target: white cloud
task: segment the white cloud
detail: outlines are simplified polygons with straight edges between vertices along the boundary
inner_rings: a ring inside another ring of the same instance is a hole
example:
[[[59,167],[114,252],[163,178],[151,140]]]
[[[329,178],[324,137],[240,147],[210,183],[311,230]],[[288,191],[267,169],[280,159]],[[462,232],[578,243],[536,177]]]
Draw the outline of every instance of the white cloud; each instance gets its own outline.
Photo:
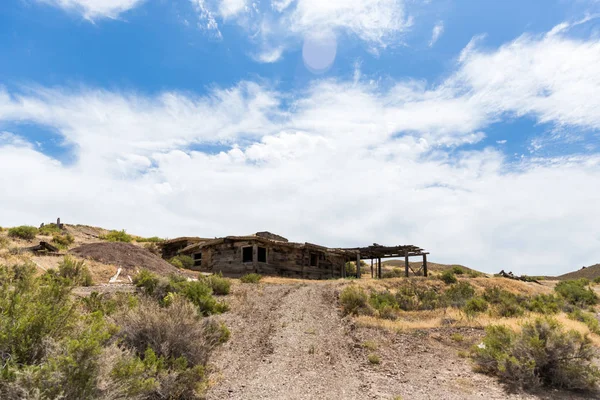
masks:
[[[403,0],[365,0],[357,1],[335,0],[324,1],[318,0],[273,0],[269,7],[259,7],[257,2],[250,5],[244,0],[190,0],[196,5],[202,25],[218,26],[217,19],[234,22],[247,31],[252,39],[262,48],[272,49],[268,53],[279,52],[296,45],[307,35],[315,35],[325,32],[336,35],[350,35],[363,41],[371,51],[375,52],[396,42],[399,35],[410,27],[412,20],[406,14]],[[269,63],[274,57],[264,57]],[[255,57],[256,61],[261,61],[262,57]]]
[[[457,71],[436,87],[417,81],[401,81],[388,88],[354,81],[319,80],[303,91],[283,93],[267,86],[245,81],[229,89],[214,89],[202,97],[169,92],[153,97],[91,89],[50,89],[34,87],[19,93],[0,92],[0,121],[27,122],[51,127],[76,148],[78,161],[65,167],[16,137],[19,125],[0,139],[0,186],[14,188],[0,198],[0,225],[36,224],[60,215],[65,221],[101,225],[147,235],[214,235],[241,234],[267,229],[289,237],[334,246],[366,245],[373,242],[422,245],[432,252],[432,261],[463,263],[492,273],[502,268],[529,274],[554,274],[600,260],[599,211],[600,192],[592,183],[600,180],[600,156],[594,155],[545,159],[525,158],[517,164],[508,162],[498,145],[470,152],[456,146],[483,141],[487,125],[503,120],[503,116],[524,115],[559,126],[599,130],[600,108],[590,107],[579,96],[600,89],[600,82],[591,76],[587,61],[595,61],[598,39],[576,40],[559,36],[522,37],[497,49],[484,51],[473,45],[457,65]],[[218,143],[227,149],[215,155],[189,148]],[[546,64],[562,72],[559,76],[547,70]]]
[[[134,8],[144,2],[146,0],[35,0],[41,3],[44,3],[70,11],[81,13],[86,18],[92,20],[98,18],[116,18],[121,14],[129,10]]]
[[[264,51],[260,53],[254,57],[256,61],[258,61],[262,63],[272,63],[276,62],[282,58],[284,49],[281,47],[277,47],[275,48],[269,49]]]
[[[433,47],[434,44],[438,41],[439,37],[443,34],[444,30],[444,27],[443,22],[439,21],[434,27],[432,31],[432,36],[429,43],[429,47]]]
[[[247,9],[247,0],[221,0],[219,7],[219,12],[222,17],[226,19],[236,16],[242,12]]]

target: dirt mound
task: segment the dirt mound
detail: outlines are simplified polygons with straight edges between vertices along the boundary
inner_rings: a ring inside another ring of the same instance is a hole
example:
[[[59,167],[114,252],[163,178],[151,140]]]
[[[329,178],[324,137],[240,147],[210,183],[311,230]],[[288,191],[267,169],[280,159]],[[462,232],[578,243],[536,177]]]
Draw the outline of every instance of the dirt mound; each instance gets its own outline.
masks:
[[[134,275],[138,269],[143,268],[155,273],[162,275],[167,275],[173,273],[179,273],[179,270],[164,260],[145,249],[128,243],[105,243],[97,243],[85,244],[71,250],[71,253],[80,257],[100,262],[106,264],[111,264],[123,268],[123,272],[130,275]]]
[[[561,275],[555,278],[559,280],[572,280],[576,279],[585,278],[592,280],[600,276],[600,264],[596,264],[588,267],[583,267],[582,269]]]

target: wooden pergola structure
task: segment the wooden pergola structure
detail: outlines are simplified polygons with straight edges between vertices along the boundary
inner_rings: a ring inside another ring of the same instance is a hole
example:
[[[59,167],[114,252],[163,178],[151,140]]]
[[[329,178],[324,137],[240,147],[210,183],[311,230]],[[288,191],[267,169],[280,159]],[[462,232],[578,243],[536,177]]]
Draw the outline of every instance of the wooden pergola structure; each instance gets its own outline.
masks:
[[[360,260],[371,259],[371,277],[382,278],[382,267],[381,260],[384,258],[399,258],[404,257],[405,261],[405,276],[408,277],[410,271],[415,275],[419,275],[422,271],[424,276],[428,276],[427,265],[427,255],[430,254],[419,247],[412,245],[384,246],[374,243],[373,245],[366,247],[342,249],[356,252],[357,262],[357,274],[360,279]],[[414,257],[416,256],[422,257],[423,263],[419,269],[415,270],[409,265],[409,257]],[[375,269],[374,267],[375,260]]]

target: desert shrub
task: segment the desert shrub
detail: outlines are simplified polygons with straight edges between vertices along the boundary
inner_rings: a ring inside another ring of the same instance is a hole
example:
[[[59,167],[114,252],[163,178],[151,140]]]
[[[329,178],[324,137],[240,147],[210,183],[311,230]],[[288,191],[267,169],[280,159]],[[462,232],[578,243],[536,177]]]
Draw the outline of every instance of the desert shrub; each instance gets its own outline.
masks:
[[[351,285],[344,288],[339,297],[339,301],[341,305],[344,314],[370,314],[371,312],[368,302],[369,298],[366,292],[360,287],[353,285]]]
[[[474,347],[472,356],[478,371],[499,377],[501,381],[511,386],[533,389],[540,386],[582,390],[594,388],[600,376],[600,372],[592,362],[595,351],[589,338],[573,330],[564,331],[557,321],[549,318],[541,318],[525,324],[519,334],[503,326],[491,326],[486,329],[486,334],[481,345]]]
[[[444,283],[449,284],[453,284],[457,282],[457,279],[455,275],[452,270],[446,270],[441,274],[440,278]]]
[[[240,281],[244,283],[257,283],[262,279],[262,275],[255,273],[250,273],[245,275],[240,278]]]
[[[0,236],[0,249],[3,249],[8,247],[9,246],[9,242],[8,238],[4,237],[5,236]]]
[[[493,305],[492,314],[502,317],[514,317],[523,315],[525,310],[520,304],[526,304],[526,299],[518,296],[497,286],[490,288],[486,288],[483,294],[483,298],[491,304]]]
[[[358,274],[357,273],[356,263],[354,262],[346,262],[345,266],[346,276],[350,276]]]
[[[218,322],[209,318],[201,318],[198,314],[194,305],[181,296],[176,295],[172,303],[167,307],[161,307],[155,302],[143,299],[137,308],[127,311],[115,316],[115,321],[121,328],[118,334],[124,344],[135,350],[136,354],[143,357],[147,349],[151,349],[157,357],[163,357],[167,360],[185,359],[188,366],[205,365],[212,348],[227,339],[223,335],[229,336],[222,329]]]
[[[455,266],[450,270],[456,275],[461,275],[465,273],[464,269],[459,266]]]
[[[131,235],[127,234],[125,230],[117,231],[119,230],[113,230],[108,233],[107,234],[100,237],[102,239],[111,242],[124,242],[128,243],[132,241],[132,239],[133,239]]]
[[[433,310],[433,309],[446,306],[446,299],[434,289],[419,285],[413,282],[409,282],[400,286],[396,294],[396,300],[399,308],[405,311],[426,310]]]
[[[376,354],[369,354],[368,357],[369,364],[370,363],[375,365],[380,364],[381,360],[379,356]]]
[[[476,297],[468,300],[462,310],[469,316],[473,316],[480,313],[487,311],[488,307],[488,303],[484,298],[480,297]]]
[[[230,293],[231,286],[231,282],[229,279],[222,277],[221,273],[215,274],[208,276],[200,276],[200,280],[202,281],[210,287],[215,295],[226,295]]]
[[[194,259],[191,257],[187,255],[177,255],[169,260],[170,263],[174,266],[180,269],[192,269],[194,266]]]
[[[382,274],[382,278],[386,279],[387,278],[394,278],[401,277],[405,276],[405,272],[403,269],[399,268],[393,268],[391,271],[389,270],[383,272]]]
[[[141,243],[159,243],[164,241],[164,239],[154,236],[155,237],[150,237],[146,238],[142,237],[136,237],[135,240],[136,242]]]
[[[160,249],[155,242],[146,242],[143,247],[150,252],[156,255],[160,255]]]
[[[139,288],[144,289],[145,293],[151,296],[155,294],[157,288],[159,287],[160,281],[159,277],[146,269],[142,269],[139,273],[134,276],[132,280],[135,285]]]
[[[393,294],[388,291],[382,292],[372,292],[369,298],[369,302],[370,306],[374,308],[378,313],[381,318],[390,319],[396,319],[397,313],[399,307],[396,298]]]
[[[171,286],[173,290],[172,293],[177,293],[184,297],[198,307],[198,311],[203,315],[219,314],[228,310],[228,305],[223,302],[218,302],[212,295],[213,292],[210,286],[201,281],[185,281],[183,282],[172,282]]]
[[[449,305],[459,308],[464,307],[468,300],[474,297],[475,293],[475,290],[472,285],[467,282],[460,282],[453,285],[445,291],[443,295]]]
[[[56,244],[59,247],[66,248],[74,242],[74,238],[71,234],[67,233],[65,234],[54,234],[53,236],[52,243]]]
[[[593,283],[598,284],[600,283],[600,276],[598,277],[597,277],[593,279]]]
[[[27,240],[34,240],[38,232],[38,228],[31,226],[19,226],[17,227],[13,227],[8,230],[8,236],[10,237],[22,239]]]
[[[160,277],[146,270],[142,270],[132,279],[135,285],[140,288],[147,294],[157,300],[161,306],[169,306],[177,295],[185,298],[197,307],[197,311],[204,316],[223,313],[229,309],[226,303],[217,301],[212,295],[214,290],[204,281],[189,281],[184,277],[173,275],[168,278]]]
[[[598,297],[589,287],[589,280],[585,279],[580,279],[576,280],[560,281],[555,287],[555,291],[563,297],[569,303],[580,307],[590,305],[594,305],[598,303]]]
[[[211,350],[228,339],[230,332],[221,322],[208,318],[201,318],[194,305],[181,296],[175,294],[167,307],[162,307],[145,295],[141,301],[129,294],[101,295],[93,294],[88,298],[75,301],[70,294],[77,266],[63,267],[65,278],[58,272],[48,273],[35,278],[35,267],[27,265],[0,268],[0,354],[1,358],[0,379],[0,399],[157,399],[161,398],[182,399],[198,398],[206,384],[206,361]]]
[[[526,308],[530,311],[539,313],[544,314],[555,314],[559,312],[564,306],[564,300],[560,297],[549,294],[540,294],[532,297],[525,303]]]
[[[0,353],[3,363],[18,365],[38,364],[42,360],[47,348],[46,342],[48,338],[58,340],[71,329],[74,312],[70,295],[71,288],[64,280],[35,278],[36,267],[31,265],[18,265],[11,267],[0,266],[0,328]]]
[[[65,256],[62,262],[58,266],[58,275],[63,278],[70,280],[74,285],[87,286],[91,286],[93,283],[91,274],[89,270],[85,265],[85,261],[80,260],[80,262],[69,256]]]
[[[42,226],[38,229],[39,234],[47,236],[52,236],[55,234],[60,234],[62,233],[62,229],[58,227],[59,226],[54,223],[49,223],[51,224],[46,224]]]
[[[600,335],[600,323],[594,314],[579,309],[575,309],[575,310],[567,315],[571,319],[582,322],[587,325],[589,329],[592,333]]]

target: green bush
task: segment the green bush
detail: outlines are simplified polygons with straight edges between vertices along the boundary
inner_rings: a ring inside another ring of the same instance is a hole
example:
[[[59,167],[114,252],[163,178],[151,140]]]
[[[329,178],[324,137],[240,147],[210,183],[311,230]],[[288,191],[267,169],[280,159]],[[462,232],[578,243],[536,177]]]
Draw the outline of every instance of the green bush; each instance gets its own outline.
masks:
[[[589,287],[589,280],[585,279],[580,279],[576,280],[560,281],[555,287],[555,291],[562,296],[565,300],[571,304],[581,307],[590,305],[594,305],[598,303],[598,297]]]
[[[134,276],[132,280],[135,285],[139,288],[143,289],[147,295],[153,296],[159,286],[160,281],[159,277],[146,269],[142,269],[139,273]]]
[[[600,323],[594,314],[579,309],[575,309],[574,311],[568,314],[569,318],[578,321],[585,323],[588,327],[591,332],[595,334],[600,335]]]
[[[521,304],[527,304],[527,299],[519,297],[512,293],[496,286],[488,288],[484,291],[483,298],[491,304],[493,305],[492,314],[502,317],[514,317],[523,315],[525,311]]]
[[[453,284],[457,282],[457,279],[455,275],[452,270],[446,270],[441,274],[440,278],[444,283],[449,284]]]
[[[539,294],[529,299],[526,303],[526,308],[530,311],[548,315],[558,313],[564,306],[564,302],[561,297],[548,294]]]
[[[363,289],[359,287],[354,285],[350,285],[345,288],[340,294],[339,299],[344,314],[371,314],[370,309],[368,303],[369,298],[367,294]]]
[[[462,310],[469,316],[473,316],[480,313],[487,311],[488,307],[488,303],[484,298],[480,297],[476,297],[468,300]]]
[[[421,286],[411,281],[409,281],[398,288],[396,295],[396,300],[399,308],[405,311],[430,310],[446,306],[446,299],[434,289],[429,288],[426,286]]]
[[[600,282],[600,276],[598,277],[597,277],[592,281],[596,284],[599,284]]]
[[[388,291],[378,293],[376,292],[371,293],[369,299],[369,305],[375,309],[378,313],[381,318],[390,319],[396,319],[397,313],[399,306],[394,295]]]
[[[180,295],[171,294],[172,299],[165,308],[145,295],[141,301],[129,294],[101,295],[93,294],[88,298],[77,300],[71,295],[72,283],[80,268],[67,261],[60,272],[51,272],[35,278],[35,267],[28,265],[8,267],[0,266],[0,351],[2,359],[0,371],[0,398],[5,399],[187,399],[201,398],[203,389],[207,386],[206,363],[213,348],[229,338],[229,330],[221,323],[211,318],[201,318],[196,306]]]
[[[60,234],[62,233],[62,229],[58,227],[59,226],[54,223],[49,223],[51,224],[46,224],[40,227],[39,230],[39,234],[47,236],[52,236],[55,234]]]
[[[455,266],[450,270],[456,275],[461,275],[465,273],[464,269],[459,266]]]
[[[150,237],[146,238],[142,237],[136,237],[135,240],[136,242],[141,243],[159,243],[164,241],[166,239],[164,239],[154,236],[155,237]]]
[[[38,232],[38,228],[31,226],[19,226],[17,227],[13,227],[8,230],[8,236],[10,237],[22,239],[27,240],[34,240]]]
[[[59,247],[66,248],[74,242],[74,238],[71,234],[65,233],[67,234],[54,234],[53,236],[52,243],[56,244]]]
[[[245,275],[240,278],[240,281],[244,283],[252,283],[256,284],[257,283],[262,279],[262,275],[255,273],[250,273]]]
[[[345,266],[346,276],[350,276],[358,274],[357,273],[356,263],[354,262],[346,262]]]
[[[218,302],[212,295],[212,290],[206,283],[199,281],[186,281],[184,282],[177,282],[172,284],[175,293],[177,293],[181,295],[198,307],[198,311],[203,315],[219,314],[228,311],[228,305],[222,302]]]
[[[472,285],[467,282],[460,282],[453,285],[448,289],[444,293],[444,297],[449,305],[459,308],[464,307],[468,300],[472,299],[475,294],[475,290]]]
[[[503,326],[491,326],[486,329],[486,335],[481,345],[474,347],[472,355],[478,371],[499,377],[501,381],[511,386],[532,389],[541,386],[575,390],[593,389],[600,378],[600,372],[593,362],[595,351],[589,338],[575,331],[564,331],[556,319],[540,318],[532,322],[524,324],[521,333],[516,333]]]
[[[403,269],[399,268],[394,268],[390,271],[384,271],[382,274],[382,278],[386,279],[387,278],[394,278],[403,277],[405,276],[405,272]]]
[[[231,286],[231,282],[229,279],[222,277],[222,274],[215,274],[208,276],[203,276],[201,275],[199,279],[209,286],[212,290],[215,295],[226,295],[230,293]]]
[[[173,301],[175,295],[179,295],[188,300],[197,307],[197,311],[203,315],[210,315],[223,313],[228,310],[228,305],[223,302],[219,302],[212,296],[213,292],[212,288],[204,281],[188,281],[185,277],[177,276],[172,276],[168,279],[160,277],[146,270],[142,270],[133,279],[134,284],[139,288],[143,289],[144,292],[157,300],[160,305],[167,306]]]
[[[65,256],[62,262],[58,266],[58,272],[61,277],[71,280],[72,283],[76,285],[87,286],[93,285],[91,274],[89,270],[85,265],[85,261],[78,261],[69,256]]]
[[[185,255],[178,255],[168,260],[171,264],[179,269],[192,269],[194,266],[194,260],[192,257]]]
[[[133,238],[132,237],[131,235],[127,234],[125,230],[117,231],[118,230],[114,230],[107,233],[107,234],[100,237],[102,239],[111,242],[123,242],[127,243],[131,242]]]

